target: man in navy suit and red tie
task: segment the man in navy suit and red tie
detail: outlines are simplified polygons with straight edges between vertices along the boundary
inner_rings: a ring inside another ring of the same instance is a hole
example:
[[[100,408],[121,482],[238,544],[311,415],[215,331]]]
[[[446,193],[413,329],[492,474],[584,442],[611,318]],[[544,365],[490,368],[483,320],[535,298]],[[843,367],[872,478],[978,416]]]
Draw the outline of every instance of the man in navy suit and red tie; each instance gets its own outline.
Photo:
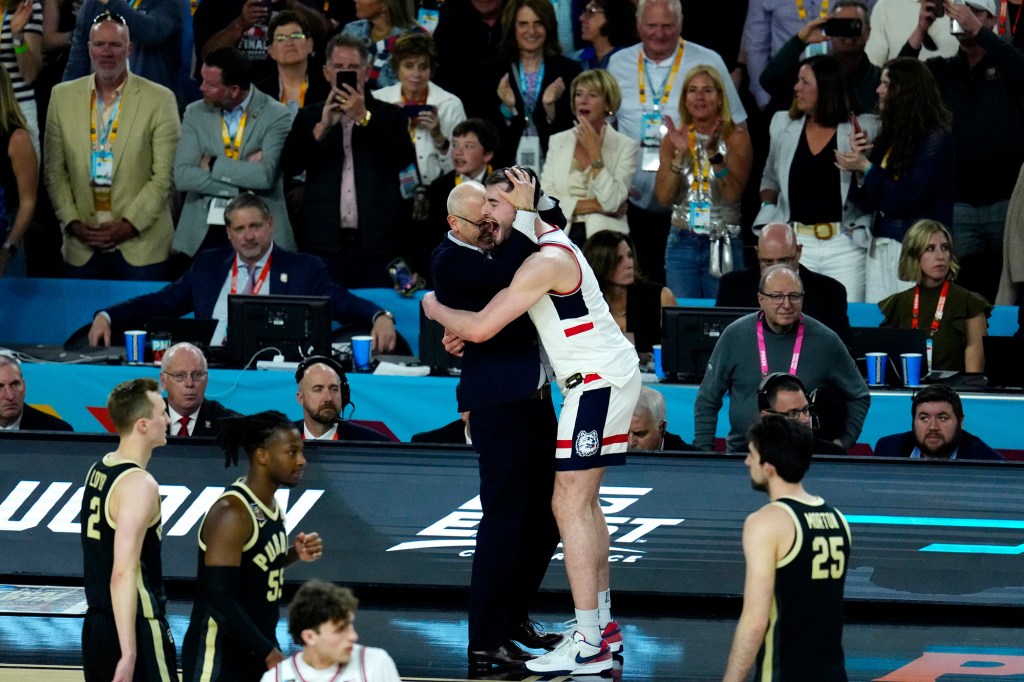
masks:
[[[202,251],[181,278],[156,292],[131,299],[96,313],[88,337],[90,345],[109,345],[112,325],[122,326],[137,324],[151,317],[174,317],[193,312],[198,319],[217,319],[219,323],[213,337],[213,344],[223,344],[226,338],[228,298],[229,294],[272,295],[321,295],[331,297],[331,318],[343,324],[370,325],[374,348],[381,352],[393,351],[396,339],[394,320],[391,313],[333,283],[327,273],[324,263],[316,257],[291,252],[273,245],[274,221],[266,204],[256,195],[244,193],[234,197],[225,210],[226,231],[232,248]]]

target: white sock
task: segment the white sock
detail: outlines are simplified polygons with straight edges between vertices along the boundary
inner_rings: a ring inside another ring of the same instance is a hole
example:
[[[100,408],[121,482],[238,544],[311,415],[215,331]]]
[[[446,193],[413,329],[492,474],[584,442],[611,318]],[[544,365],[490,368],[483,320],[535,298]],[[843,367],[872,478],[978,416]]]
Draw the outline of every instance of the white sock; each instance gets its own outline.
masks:
[[[601,634],[598,617],[598,610],[582,610],[576,609],[575,614],[577,623],[575,630],[583,635],[586,641],[592,645],[596,646],[600,646]]]
[[[611,593],[610,588],[608,590],[600,591],[597,596],[599,626],[602,630],[612,621],[611,612]]]

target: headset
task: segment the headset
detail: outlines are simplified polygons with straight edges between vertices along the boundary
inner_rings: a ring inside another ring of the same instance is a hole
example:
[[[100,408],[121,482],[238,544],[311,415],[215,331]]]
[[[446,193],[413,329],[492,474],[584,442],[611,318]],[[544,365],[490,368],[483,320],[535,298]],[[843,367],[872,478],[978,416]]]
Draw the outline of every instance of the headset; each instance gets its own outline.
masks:
[[[326,356],[314,355],[306,358],[299,363],[296,369],[295,376],[295,380],[297,384],[301,382],[309,368],[316,364],[322,364],[326,365],[335,371],[339,378],[340,383],[341,401],[342,403],[340,413],[344,414],[345,409],[350,405],[354,407],[354,405],[351,401],[351,389],[344,370],[340,364],[332,358]]]
[[[769,402],[769,394],[773,392],[775,385],[783,381],[788,381],[797,384],[802,392],[807,395],[805,387],[802,381],[794,375],[783,372],[775,372],[769,374],[762,379],[757,390],[758,410],[772,410],[771,406]]]

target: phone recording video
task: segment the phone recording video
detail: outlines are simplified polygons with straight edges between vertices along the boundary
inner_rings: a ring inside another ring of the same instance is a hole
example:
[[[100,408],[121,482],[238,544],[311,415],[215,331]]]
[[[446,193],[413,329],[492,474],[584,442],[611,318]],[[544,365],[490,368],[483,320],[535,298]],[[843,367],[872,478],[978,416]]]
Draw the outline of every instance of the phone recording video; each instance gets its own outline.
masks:
[[[343,70],[339,70],[336,74],[336,86],[339,90],[343,90],[343,85],[349,85],[353,90],[357,89],[357,76],[355,71]]]
[[[862,33],[863,21],[858,18],[829,18],[823,27],[823,31],[826,36],[833,37],[860,37]]]

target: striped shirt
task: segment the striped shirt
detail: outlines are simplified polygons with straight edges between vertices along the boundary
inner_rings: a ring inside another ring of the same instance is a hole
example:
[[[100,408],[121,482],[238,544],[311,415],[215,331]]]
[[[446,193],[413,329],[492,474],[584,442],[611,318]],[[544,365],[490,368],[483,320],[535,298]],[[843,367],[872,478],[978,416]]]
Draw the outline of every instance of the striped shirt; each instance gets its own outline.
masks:
[[[31,102],[35,100],[35,94],[33,86],[25,82],[18,67],[11,27],[13,11],[5,10],[3,17],[3,21],[0,27],[0,63],[10,76],[16,100],[20,102]],[[32,7],[32,15],[24,29],[24,33],[42,34],[42,5],[40,0],[33,0]]]

